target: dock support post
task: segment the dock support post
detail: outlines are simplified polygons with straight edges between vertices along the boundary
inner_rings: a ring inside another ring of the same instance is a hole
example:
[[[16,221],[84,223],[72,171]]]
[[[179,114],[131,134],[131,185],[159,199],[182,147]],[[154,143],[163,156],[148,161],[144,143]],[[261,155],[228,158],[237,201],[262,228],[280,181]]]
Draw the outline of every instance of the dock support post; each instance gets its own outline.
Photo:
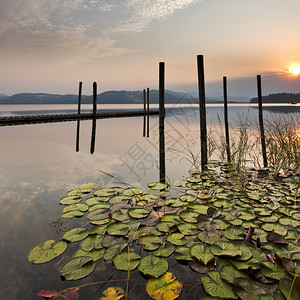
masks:
[[[268,167],[267,158],[266,146],[265,141],[264,127],[263,120],[262,101],[262,96],[261,79],[261,75],[257,75],[257,82],[258,100],[259,118],[259,122],[261,139],[262,153],[263,157],[263,161],[264,167]]]
[[[160,61],[159,66],[159,163],[159,176],[160,182],[166,183],[165,182],[165,177],[166,173],[165,166],[165,140],[164,129],[165,109],[165,105],[164,107],[165,101],[165,63]]]
[[[224,107],[224,116],[225,134],[226,144],[227,160],[229,164],[231,160],[230,145],[229,130],[228,119],[228,114],[227,95],[227,78],[225,75],[223,78],[223,89]]]
[[[79,144],[80,128],[80,121],[78,118],[77,122],[77,126],[76,143],[76,152],[79,152]],[[79,82],[79,86],[78,103],[78,114],[80,114],[81,110],[81,103],[82,87],[82,82]]]
[[[201,167],[202,171],[205,170],[208,158],[207,155],[207,138],[206,117],[205,96],[205,92],[204,71],[204,66],[203,55],[198,55],[197,57],[198,79],[199,101],[200,119],[200,132],[201,154]]]
[[[143,137],[147,136],[146,135],[146,116],[144,116],[143,119]],[[146,112],[146,89],[143,89],[143,93],[144,107],[144,112]]]
[[[95,81],[93,84],[93,115],[96,115],[97,109],[97,84]]]
[[[150,95],[149,88],[147,88],[147,110],[149,113],[150,105]],[[149,115],[147,115],[147,137],[149,137]]]

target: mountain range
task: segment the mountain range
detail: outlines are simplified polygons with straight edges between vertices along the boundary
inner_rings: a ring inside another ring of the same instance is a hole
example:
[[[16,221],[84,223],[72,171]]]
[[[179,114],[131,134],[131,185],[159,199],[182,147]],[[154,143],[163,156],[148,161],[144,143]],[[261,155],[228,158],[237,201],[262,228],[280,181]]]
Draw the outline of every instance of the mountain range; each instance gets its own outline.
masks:
[[[78,95],[70,94],[65,95],[41,93],[20,93],[10,96],[0,94],[0,104],[78,104]],[[144,101],[143,91],[107,91],[97,95],[97,100],[98,104],[142,104]],[[184,93],[167,90],[165,92],[165,104],[184,103],[198,103],[198,97],[190,93]],[[150,90],[149,97],[150,104],[157,104],[159,101],[159,90]],[[91,104],[93,101],[93,96],[81,95],[81,104]],[[222,103],[223,101],[207,97],[206,101],[209,103]]]

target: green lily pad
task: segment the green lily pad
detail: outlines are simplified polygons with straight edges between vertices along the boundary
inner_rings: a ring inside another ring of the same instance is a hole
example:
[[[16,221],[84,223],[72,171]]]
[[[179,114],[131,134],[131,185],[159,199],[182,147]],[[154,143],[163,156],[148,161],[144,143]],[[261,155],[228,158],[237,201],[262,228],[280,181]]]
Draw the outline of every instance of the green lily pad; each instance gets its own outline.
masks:
[[[220,274],[216,271],[209,271],[206,276],[201,277],[201,280],[206,293],[214,297],[219,297],[223,299],[229,299],[227,298],[234,299],[238,299],[231,286],[223,280],[221,279]]]
[[[95,249],[91,251],[85,251],[81,249],[79,249],[74,253],[73,258],[78,257],[84,256],[87,257],[91,257],[93,260],[95,262],[99,260],[103,257],[105,250],[106,249]]]
[[[123,194],[127,196],[131,196],[136,195],[143,194],[143,191],[139,188],[135,188],[134,187],[130,188],[124,189]]]
[[[198,234],[198,238],[201,242],[209,244],[214,244],[216,242],[221,241],[221,239],[220,235],[216,232],[202,231]]]
[[[202,262],[206,265],[210,262],[214,260],[215,257],[214,256],[210,250],[210,248],[209,246],[205,244],[199,243],[200,244],[195,244],[190,248],[190,252],[192,256],[197,258],[198,260]]]
[[[67,206],[63,208],[63,213],[64,213],[77,210],[80,211],[84,212],[88,210],[89,208],[89,206],[85,204],[81,203],[76,203],[78,204],[72,204]]]
[[[164,244],[163,243],[162,239],[160,237],[153,235],[144,235],[139,237],[139,244],[144,245],[144,249],[150,251],[158,249],[160,245]]]
[[[90,235],[88,236],[81,242],[80,246],[82,250],[87,251],[91,251],[94,249],[101,249],[102,247],[102,241],[103,237],[104,236],[96,234],[98,235]]]
[[[217,242],[214,244],[210,246],[210,251],[211,251],[213,255],[220,256],[225,256],[232,257],[241,256],[242,252],[239,248],[238,246],[231,242],[229,242],[223,241],[225,242],[220,241],[222,242]]]
[[[174,185],[172,186],[181,187],[186,187],[187,181],[188,180],[177,180],[172,183]]]
[[[171,231],[173,230],[171,229],[175,229],[176,230],[175,226],[177,225],[173,222],[162,221],[158,223],[157,222],[156,226],[159,231],[167,233]]]
[[[104,202],[104,203],[108,201],[109,199],[109,197],[105,196],[94,196],[96,197],[91,197],[85,200],[85,203],[90,206],[91,206],[102,203]]]
[[[173,207],[182,207],[187,205],[187,203],[186,202],[181,200],[178,198],[169,198],[171,199],[167,199],[164,201],[165,205],[169,205]]]
[[[172,233],[167,236],[167,241],[173,244],[178,246],[182,246],[182,245],[186,244],[187,240],[185,239],[183,234],[179,233]]]
[[[268,268],[262,268],[262,270],[261,270],[264,276],[265,276],[272,279],[279,280],[285,278],[289,279],[293,278],[291,276],[285,269],[281,264],[270,262],[272,261],[265,261],[267,262],[263,262],[263,265]]]
[[[121,223],[113,223],[107,226],[107,233],[111,235],[119,235],[123,236],[127,234],[129,232],[130,228],[131,227],[127,224]]]
[[[196,225],[192,223],[180,223],[182,224],[178,224],[177,227],[180,232],[181,233],[185,235],[185,236],[196,235],[198,233],[198,229]]]
[[[287,232],[287,230],[285,226],[281,224],[277,223],[263,223],[260,227],[266,231],[272,231],[282,235],[283,236],[285,236]]]
[[[125,250],[125,251],[122,252],[117,254],[112,258],[115,268],[119,270],[130,271],[134,269],[139,265],[140,261],[140,255],[134,252]]]
[[[161,190],[165,189],[168,185],[164,183],[159,182],[155,182],[153,183],[149,183],[148,186],[151,190]]]
[[[161,221],[167,221],[177,223],[181,221],[181,219],[179,215],[171,213],[169,214],[167,213],[163,215],[161,219]]]
[[[88,257],[77,257],[72,259],[61,267],[59,274],[62,278],[63,278],[67,280],[75,280],[83,278],[87,276],[93,272],[95,268],[95,263],[92,258],[87,256]]]
[[[129,220],[130,218],[129,213],[128,215],[128,211],[127,209],[123,209],[123,210],[113,212],[112,215],[112,219],[116,220],[117,221],[122,222],[126,220]]]
[[[144,218],[148,216],[150,212],[149,210],[142,208],[131,208],[128,210],[128,214],[133,218],[139,219],[140,218]]]
[[[68,231],[62,236],[62,240],[64,240],[68,242],[76,242],[82,240],[88,236],[89,232],[86,228],[81,228],[81,227],[79,228],[74,228]]]
[[[185,210],[184,212],[183,210],[180,214],[181,219],[186,222],[193,223],[197,223],[197,218],[199,214],[200,213],[198,213],[194,211]]]
[[[126,244],[122,243],[118,243],[120,244],[115,244],[105,250],[103,257],[106,261],[110,260],[117,254],[122,252],[126,246]]]
[[[85,184],[81,184],[79,187],[79,189],[95,189],[99,187],[99,184],[95,183],[83,183]]]
[[[92,212],[98,209],[107,209],[111,206],[110,205],[109,203],[102,202],[104,203],[101,203],[95,204],[89,207],[88,211],[91,212]]]
[[[92,235],[96,234],[100,235],[104,235],[106,231],[106,226],[94,226],[90,229],[89,234],[90,235]]]
[[[130,198],[127,196],[119,195],[115,195],[117,196],[114,196],[110,198],[109,197],[109,202],[112,204],[127,203],[129,202]]]
[[[195,259],[191,256],[190,252],[190,248],[186,247],[180,247],[176,249],[174,253],[174,257],[176,260],[185,261],[194,261]]]
[[[75,196],[66,196],[68,197],[63,197],[65,198],[60,199],[59,203],[63,205],[69,205],[79,203],[82,199],[81,197]]]
[[[178,198],[182,201],[187,202],[195,202],[196,198],[196,196],[188,194],[186,194],[181,196]]]
[[[173,244],[169,243],[164,243],[156,249],[157,250],[152,251],[153,254],[157,256],[167,257],[171,255],[174,251],[174,247]]]
[[[157,278],[165,274],[168,269],[168,263],[165,259],[160,257],[154,256],[150,254],[146,256],[141,259],[139,264],[138,269],[141,272],[146,276],[149,276]]]
[[[115,195],[116,193],[116,191],[112,188],[103,188],[96,190],[92,193],[96,196],[101,196],[105,197]]]
[[[28,257],[28,261],[33,263],[36,264],[45,263],[50,261],[62,254],[66,249],[68,244],[64,241],[60,241],[55,243],[55,240],[48,240],[42,244],[34,247],[29,253]]]
[[[207,213],[207,211],[209,207],[205,205],[196,203],[190,203],[186,206],[189,210],[190,209],[200,214],[202,214],[206,215]]]
[[[154,278],[149,280],[147,284],[147,292],[153,299],[160,300],[172,300],[178,298],[182,290],[183,286],[176,278],[171,272],[166,272],[165,274],[156,279]]]
[[[220,273],[221,278],[230,284],[234,284],[235,279],[238,278],[245,278],[247,279],[248,277],[244,272],[240,271],[233,266],[231,265],[226,265],[221,268]]]
[[[59,217],[64,218],[70,219],[76,217],[82,217],[84,214],[84,212],[77,210],[72,210],[64,213]]]

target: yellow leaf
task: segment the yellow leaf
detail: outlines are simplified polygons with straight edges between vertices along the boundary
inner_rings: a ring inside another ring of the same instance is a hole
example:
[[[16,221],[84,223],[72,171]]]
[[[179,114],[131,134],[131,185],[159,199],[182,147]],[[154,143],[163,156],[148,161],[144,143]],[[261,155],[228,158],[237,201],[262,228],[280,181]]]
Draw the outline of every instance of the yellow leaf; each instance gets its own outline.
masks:
[[[103,295],[100,300],[117,300],[123,298],[124,294],[124,290],[122,288],[118,287],[110,287],[104,291],[103,294]]]
[[[179,297],[180,294],[182,290],[183,285],[176,278],[173,273],[169,272],[166,272],[165,274],[160,277],[156,279],[154,278],[149,280],[147,286],[147,292],[153,299],[160,300],[172,300],[178,297]]]

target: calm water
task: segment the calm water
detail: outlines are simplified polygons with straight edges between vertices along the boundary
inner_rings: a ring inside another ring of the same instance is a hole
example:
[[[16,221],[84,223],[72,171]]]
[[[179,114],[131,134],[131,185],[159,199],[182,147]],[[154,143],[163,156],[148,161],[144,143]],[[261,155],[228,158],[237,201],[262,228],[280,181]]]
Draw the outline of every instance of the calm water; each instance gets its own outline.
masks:
[[[93,154],[90,153],[92,121],[81,121],[80,126],[79,151],[76,153],[76,140],[77,122],[72,122],[5,127],[0,127],[1,146],[0,201],[0,223],[1,227],[0,240],[0,263],[1,267],[0,278],[0,299],[42,299],[35,294],[42,289],[59,290],[89,282],[107,279],[115,270],[108,264],[98,263],[96,271],[86,279],[74,282],[62,282],[58,276],[58,259],[51,263],[43,265],[33,265],[27,262],[28,251],[36,245],[50,239],[60,239],[62,233],[75,225],[83,226],[83,220],[57,222],[63,208],[58,203],[59,199],[65,196],[67,191],[71,190],[86,182],[96,182],[102,187],[114,186],[119,184],[112,178],[100,172],[101,171],[111,174],[122,181],[145,189],[148,182],[158,181],[158,117],[150,117],[150,138],[143,137],[143,117],[138,118],[97,120],[95,150]],[[199,152],[199,113],[197,107],[178,106],[174,109],[169,106],[165,125],[166,129],[166,172],[171,181],[187,175],[190,167],[189,162],[183,158],[184,149],[188,148],[196,154]],[[0,116],[40,113],[67,112],[76,112],[76,106],[7,106],[1,105]],[[229,105],[229,117],[231,126],[237,125],[239,121],[248,118],[252,120],[257,119],[257,109],[244,105]],[[223,108],[219,105],[207,105],[207,118],[210,128],[222,128],[218,120],[223,118]],[[178,278],[184,283],[192,282],[196,274],[172,260],[170,264]],[[99,299],[102,291],[94,294],[98,287],[84,288],[84,299]],[[152,299],[144,293],[146,280],[140,279],[137,288],[141,299]],[[268,110],[264,110],[264,118],[273,118],[275,114]],[[127,275],[125,271],[112,279],[125,279]],[[275,116],[287,116],[277,107],[272,107],[280,113]],[[188,290],[186,288],[182,297],[188,299]],[[299,112],[288,113],[299,119]],[[101,109],[111,110],[115,107],[101,106]],[[140,278],[138,272],[132,272],[133,277]],[[127,104],[126,108],[138,108]],[[90,107],[83,107],[83,111],[88,111]],[[294,111],[296,108],[285,106]],[[67,251],[65,256],[71,255]]]

